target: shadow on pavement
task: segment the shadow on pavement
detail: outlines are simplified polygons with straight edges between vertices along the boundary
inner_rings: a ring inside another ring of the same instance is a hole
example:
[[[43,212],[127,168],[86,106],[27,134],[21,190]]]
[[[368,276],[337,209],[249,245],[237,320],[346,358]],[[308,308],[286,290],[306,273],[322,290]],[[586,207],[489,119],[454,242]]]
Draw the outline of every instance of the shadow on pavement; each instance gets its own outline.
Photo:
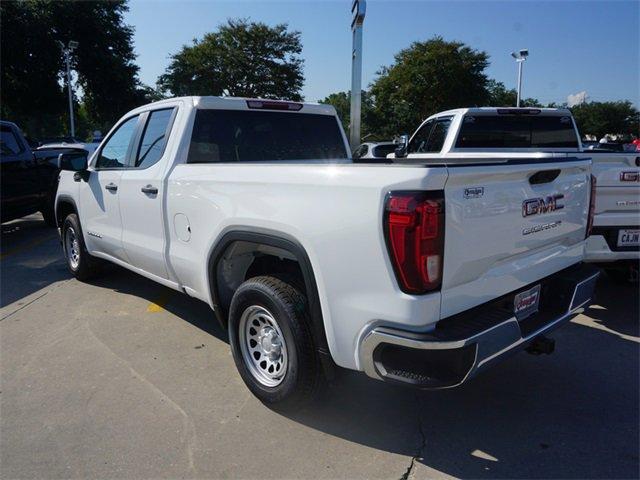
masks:
[[[623,335],[640,336],[640,292],[638,283],[633,284],[629,283],[624,284],[616,283],[603,274],[599,279],[595,302],[587,309],[586,314],[590,318],[611,330]],[[634,318],[637,321],[629,321]]]
[[[58,281],[70,278],[63,259],[56,229],[46,226],[39,213],[14,221],[1,224],[0,282],[1,280],[0,308],[19,300]]]
[[[341,370],[336,381],[312,407],[285,417],[321,432],[382,451],[413,457],[417,476],[422,464],[449,475],[465,478],[637,478],[639,465],[639,363],[638,324],[638,292],[635,286],[620,287],[608,282],[600,282],[596,304],[586,312],[595,323],[607,327],[602,329],[575,321],[554,333],[557,342],[555,355],[535,357],[521,353],[459,388],[432,392],[420,392],[371,380],[359,373]],[[118,267],[107,266],[103,275],[93,281],[94,285],[162,304],[163,308],[207,333],[226,342],[227,334],[218,324],[213,313],[207,305]],[[56,237],[25,250],[13,253],[2,261],[2,302],[19,298],[59,279],[68,278]],[[18,243],[30,236],[50,235],[52,231],[39,222],[28,220],[2,232],[3,253],[8,242]]]
[[[101,274],[87,283],[117,292],[145,299],[151,303],[161,304],[162,308],[209,334],[223,341],[228,343],[227,332],[219,324],[212,310],[206,303],[161,285],[121,267],[110,264],[103,264]]]
[[[570,324],[556,335],[558,352],[551,356],[535,357],[521,353],[457,389],[428,392],[420,392],[376,382],[356,373],[345,374],[318,406],[290,418],[321,431],[382,450],[416,457],[416,461],[436,470],[459,478],[637,478],[639,464],[638,344],[601,331]]]
[[[639,431],[639,367],[638,343],[598,329],[572,323],[556,332],[557,352],[551,356],[536,357],[521,353],[457,389],[429,392],[420,392],[371,380],[359,373],[340,370],[337,380],[311,408],[285,416],[297,422],[328,434],[380,450],[417,458],[416,462],[450,475],[463,478],[634,478],[638,471]],[[227,336],[206,304],[155,284],[116,266],[113,270],[95,281],[95,285],[156,302],[158,298],[166,298],[163,308],[219,339],[227,341]],[[616,287],[605,284],[600,287],[596,320],[611,329],[633,335],[637,330],[637,295],[631,286],[622,296]]]

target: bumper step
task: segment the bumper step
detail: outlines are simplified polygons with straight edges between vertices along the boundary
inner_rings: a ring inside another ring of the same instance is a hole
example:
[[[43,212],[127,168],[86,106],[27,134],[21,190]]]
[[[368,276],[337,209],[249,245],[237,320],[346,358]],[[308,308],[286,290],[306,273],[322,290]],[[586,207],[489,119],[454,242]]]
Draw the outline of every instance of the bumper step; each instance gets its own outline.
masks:
[[[517,320],[512,312],[514,296],[534,285],[528,286],[489,303],[440,321],[432,332],[424,333],[408,332],[386,327],[376,327],[366,335],[361,345],[360,357],[366,374],[374,378],[407,384],[427,389],[447,388],[457,386],[502,358],[521,349],[529,348],[535,353],[552,353],[554,345],[552,339],[543,339],[544,335],[570,320],[575,315],[582,312],[592,299],[599,270],[591,265],[580,264],[536,282],[542,286],[539,312],[521,321]]]

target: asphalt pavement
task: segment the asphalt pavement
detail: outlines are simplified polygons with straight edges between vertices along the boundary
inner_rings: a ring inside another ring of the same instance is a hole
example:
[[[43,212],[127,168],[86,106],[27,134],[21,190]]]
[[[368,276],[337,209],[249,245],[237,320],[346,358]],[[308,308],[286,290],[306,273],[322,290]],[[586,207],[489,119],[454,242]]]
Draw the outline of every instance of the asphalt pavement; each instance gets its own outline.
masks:
[[[314,406],[294,414],[280,414],[265,407],[250,394],[236,372],[226,339],[208,306],[115,266],[88,284],[75,281],[66,271],[56,231],[47,227],[37,215],[2,225],[0,260],[0,477],[8,478],[341,478],[639,478],[639,287],[616,284],[602,277],[594,306],[555,333],[556,353],[548,356],[517,355],[455,390],[420,392],[371,380],[359,373],[345,371]]]

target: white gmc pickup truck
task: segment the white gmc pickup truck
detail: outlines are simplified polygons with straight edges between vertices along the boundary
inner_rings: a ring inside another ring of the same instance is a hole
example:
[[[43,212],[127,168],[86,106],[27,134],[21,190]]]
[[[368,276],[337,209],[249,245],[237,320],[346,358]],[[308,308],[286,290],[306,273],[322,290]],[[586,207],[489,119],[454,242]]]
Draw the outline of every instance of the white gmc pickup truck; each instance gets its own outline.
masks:
[[[236,366],[249,389],[266,404],[290,407],[311,399],[335,366],[363,371],[373,378],[428,388],[454,387],[516,350],[549,351],[553,343],[543,335],[574,317],[590,301],[598,273],[596,268],[582,263],[590,208],[590,162],[565,153],[536,151],[518,155],[464,154],[454,163],[416,159],[400,164],[352,164],[345,136],[332,106],[277,101],[207,97],[189,97],[162,101],[133,110],[116,124],[89,161],[77,153],[60,155],[61,176],[55,210],[69,271],[82,281],[96,272],[99,260],[107,260],[209,304],[228,333]]]
[[[426,119],[416,131],[407,145],[401,145],[395,154],[388,156],[396,162],[431,161],[444,161],[449,164],[466,162],[469,156],[484,157],[493,157],[497,155],[513,159],[542,153],[547,154],[560,153],[559,158],[591,159],[596,192],[592,233],[587,240],[585,261],[597,264],[605,269],[610,276],[617,280],[637,280],[640,257],[640,153],[616,153],[582,149],[579,133],[568,109],[511,108],[468,108],[441,112]],[[408,136],[402,139],[408,143]]]
[[[592,157],[592,173],[596,179],[595,214],[591,234],[587,240],[585,260],[602,266],[610,277],[619,282],[637,281],[640,261],[640,152],[619,153],[609,152],[586,151],[583,155]]]

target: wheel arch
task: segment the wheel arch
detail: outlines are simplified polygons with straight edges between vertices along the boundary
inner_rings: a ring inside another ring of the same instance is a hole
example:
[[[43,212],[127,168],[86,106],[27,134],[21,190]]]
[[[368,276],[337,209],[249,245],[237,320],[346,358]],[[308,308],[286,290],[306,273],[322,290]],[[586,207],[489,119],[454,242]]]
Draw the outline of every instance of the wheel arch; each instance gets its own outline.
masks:
[[[71,213],[75,213],[78,214],[78,210],[77,205],[75,201],[71,196],[67,195],[60,195],[56,198],[55,205],[55,213],[56,223],[58,227],[61,227],[65,217]]]
[[[228,304],[225,308],[217,280],[219,269],[224,256],[230,247],[239,242],[246,242],[254,245],[258,248],[265,247],[285,252],[298,264],[303,281],[309,304],[309,309],[312,325],[312,331],[317,349],[320,354],[324,365],[326,359],[330,357],[317,284],[311,262],[305,249],[299,241],[290,235],[283,232],[251,227],[234,227],[225,232],[216,243],[209,254],[207,268],[208,285],[216,317],[222,326],[226,329],[228,321]]]

